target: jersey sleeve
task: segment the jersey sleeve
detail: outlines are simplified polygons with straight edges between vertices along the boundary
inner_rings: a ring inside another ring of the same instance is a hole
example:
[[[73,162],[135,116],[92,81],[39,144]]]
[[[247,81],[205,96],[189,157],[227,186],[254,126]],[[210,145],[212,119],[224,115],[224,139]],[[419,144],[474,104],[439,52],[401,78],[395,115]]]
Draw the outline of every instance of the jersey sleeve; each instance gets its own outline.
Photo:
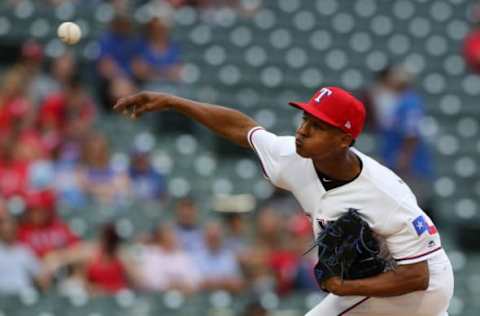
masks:
[[[283,181],[281,174],[283,169],[282,164],[282,154],[289,145],[286,141],[286,137],[280,137],[268,131],[261,127],[254,127],[249,132],[247,136],[248,141],[251,147],[259,158],[264,176],[274,185],[284,189],[289,190],[289,187],[285,181]]]
[[[399,229],[393,234],[386,238],[388,247],[397,264],[411,264],[424,261],[437,254],[442,248],[440,237],[438,232],[435,226],[425,213],[420,212],[412,216],[394,216],[401,219],[399,223]]]

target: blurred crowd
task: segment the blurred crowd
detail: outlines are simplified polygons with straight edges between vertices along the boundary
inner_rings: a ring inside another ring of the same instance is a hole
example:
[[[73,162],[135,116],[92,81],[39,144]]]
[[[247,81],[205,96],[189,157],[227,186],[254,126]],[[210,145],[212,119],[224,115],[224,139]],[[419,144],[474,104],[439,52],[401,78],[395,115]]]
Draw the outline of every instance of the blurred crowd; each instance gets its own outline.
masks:
[[[34,42],[25,42],[21,48],[21,58],[3,73],[0,89],[0,272],[0,294],[16,294],[35,289],[43,291],[57,291],[65,295],[86,295],[113,294],[126,289],[141,291],[159,291],[176,290],[187,294],[208,290],[224,290],[232,293],[274,291],[283,294],[299,289],[311,290],[316,288],[312,274],[313,258],[301,256],[311,238],[310,223],[296,213],[281,215],[269,208],[259,211],[254,220],[241,214],[230,214],[218,219],[201,222],[196,201],[185,198],[176,202],[174,221],[158,223],[128,241],[122,239],[114,222],[108,222],[98,229],[98,237],[94,240],[85,240],[73,230],[60,214],[59,209],[66,208],[80,211],[85,208],[107,206],[114,208],[123,208],[128,200],[150,201],[161,204],[168,198],[165,177],[152,167],[150,151],[142,147],[132,146],[128,168],[122,169],[114,168],[107,138],[95,129],[95,122],[102,113],[100,106],[78,75],[78,66],[73,55],[69,51],[45,64],[42,46]],[[106,53],[99,59],[98,64],[114,63]]]
[[[197,201],[190,198],[173,201],[172,220],[158,222],[126,240],[119,233],[118,223],[107,221],[97,229],[97,238],[90,240],[77,233],[62,216],[62,208],[80,212],[86,208],[107,208],[128,210],[128,201],[134,200],[161,205],[173,200],[168,195],[165,177],[153,167],[150,147],[131,145],[128,167],[119,168],[113,163],[109,141],[96,126],[117,98],[133,92],[144,83],[156,80],[177,81],[181,67],[179,47],[168,40],[167,26],[155,16],[145,24],[145,33],[134,32],[131,22],[126,15],[117,15],[99,41],[101,52],[95,64],[96,74],[101,89],[95,91],[82,74],[74,54],[68,51],[57,57],[48,60],[41,44],[31,41],[24,42],[19,50],[20,58],[3,71],[0,87],[0,272],[0,295],[20,294],[32,290],[45,292],[55,291],[63,295],[110,295],[126,290],[146,292],[160,292],[175,290],[187,295],[201,291],[223,290],[232,293],[250,293],[254,296],[270,290],[283,295],[295,290],[313,290],[317,288],[313,275],[314,253],[303,257],[303,251],[308,248],[311,239],[310,222],[295,208],[279,213],[274,202],[252,214],[229,213],[212,219],[200,219]]]
[[[143,292],[160,292],[175,290],[187,295],[201,291],[226,291],[232,293],[247,293],[254,296],[267,292],[276,292],[282,296],[296,290],[312,291],[317,288],[312,273],[315,256],[303,254],[311,239],[310,222],[300,213],[283,214],[269,207],[261,208],[254,216],[238,213],[228,213],[213,219],[200,220],[196,203],[190,198],[179,199],[175,204],[173,221],[160,221],[149,231],[145,231],[127,242],[120,237],[117,226],[112,222],[107,222],[99,228],[97,237],[93,240],[82,240],[56,212],[55,200],[44,192],[27,200],[26,210],[19,216],[12,216],[5,201],[0,206],[0,295],[19,294],[32,290],[55,291],[65,296],[86,295],[112,295],[128,289]]]

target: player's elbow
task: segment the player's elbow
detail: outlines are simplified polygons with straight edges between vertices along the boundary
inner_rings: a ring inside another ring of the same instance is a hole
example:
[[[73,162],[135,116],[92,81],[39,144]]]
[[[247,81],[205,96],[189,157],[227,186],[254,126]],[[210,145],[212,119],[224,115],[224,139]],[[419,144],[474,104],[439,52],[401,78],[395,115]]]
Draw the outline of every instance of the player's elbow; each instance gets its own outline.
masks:
[[[419,276],[418,279],[419,290],[423,291],[428,289],[429,285],[430,278],[429,277],[429,273],[427,269],[427,272]]]
[[[407,281],[410,285],[412,291],[422,291],[426,290],[429,286],[430,277],[429,272],[428,265],[427,261],[418,263],[407,266],[404,266],[404,271],[402,278]]]
[[[419,273],[418,275],[414,276],[415,290],[419,291],[423,291],[428,289],[429,285],[429,275],[428,271],[425,273]]]

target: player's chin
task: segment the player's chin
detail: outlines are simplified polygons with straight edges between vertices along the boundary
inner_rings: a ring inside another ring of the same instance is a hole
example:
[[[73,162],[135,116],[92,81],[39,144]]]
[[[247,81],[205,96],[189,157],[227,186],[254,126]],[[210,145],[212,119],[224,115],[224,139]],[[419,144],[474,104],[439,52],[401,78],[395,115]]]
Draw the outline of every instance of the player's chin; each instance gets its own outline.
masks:
[[[297,144],[296,149],[296,153],[300,156],[304,158],[310,158],[310,155],[306,152],[305,151],[303,147],[304,146],[298,146]]]

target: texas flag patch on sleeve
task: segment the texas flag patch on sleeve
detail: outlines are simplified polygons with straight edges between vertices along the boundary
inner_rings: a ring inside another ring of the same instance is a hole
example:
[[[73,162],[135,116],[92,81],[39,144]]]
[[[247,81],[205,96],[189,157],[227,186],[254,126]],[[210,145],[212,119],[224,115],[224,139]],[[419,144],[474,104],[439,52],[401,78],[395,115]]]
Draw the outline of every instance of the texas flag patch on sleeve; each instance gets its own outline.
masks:
[[[429,225],[425,219],[424,216],[420,215],[412,221],[412,224],[418,236],[420,236],[427,231],[429,235],[433,235],[437,233],[437,229],[436,228],[433,224]]]

